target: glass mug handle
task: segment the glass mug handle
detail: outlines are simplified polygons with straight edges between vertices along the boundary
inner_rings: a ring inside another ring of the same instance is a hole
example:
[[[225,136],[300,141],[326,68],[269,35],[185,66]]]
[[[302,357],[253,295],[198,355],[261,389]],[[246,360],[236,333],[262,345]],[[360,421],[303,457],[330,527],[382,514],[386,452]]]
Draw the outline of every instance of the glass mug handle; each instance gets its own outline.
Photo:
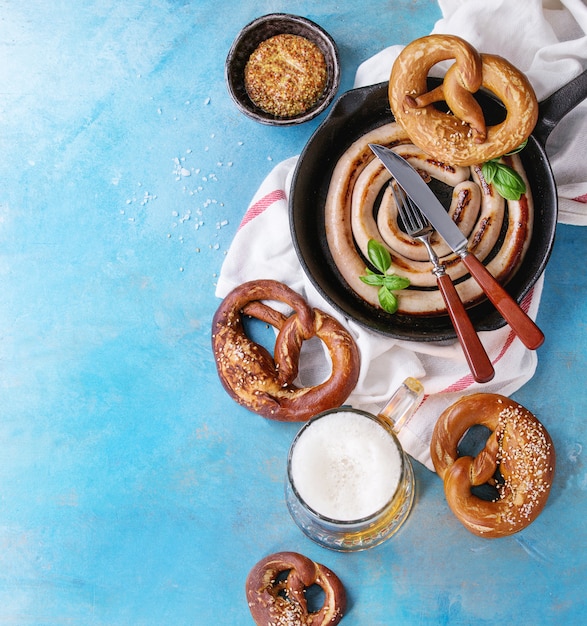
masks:
[[[400,386],[394,393],[386,405],[378,414],[378,416],[390,422],[395,433],[399,433],[412,415],[419,406],[424,396],[424,389],[422,384],[416,379],[412,377],[407,377]]]

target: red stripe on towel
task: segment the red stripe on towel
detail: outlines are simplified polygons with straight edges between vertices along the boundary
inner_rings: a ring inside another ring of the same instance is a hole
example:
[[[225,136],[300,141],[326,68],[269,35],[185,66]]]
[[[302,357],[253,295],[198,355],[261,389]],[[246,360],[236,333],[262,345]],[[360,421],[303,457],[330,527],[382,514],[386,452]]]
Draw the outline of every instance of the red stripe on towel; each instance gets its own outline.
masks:
[[[277,189],[267,194],[261,198],[247,210],[239,226],[239,230],[241,228],[265,211],[271,205],[280,200],[286,200],[286,196],[285,191],[281,189]]]
[[[473,375],[469,374],[456,381],[440,392],[441,394],[458,392],[463,391],[475,383]],[[499,354],[492,362],[494,365],[498,363],[508,351],[516,336],[514,332],[510,331]],[[523,310],[527,313],[531,304],[534,293],[534,289],[531,289],[527,295],[525,296],[520,305]],[[424,397],[423,402],[425,402],[430,396],[428,395]]]
[[[583,203],[587,203],[587,194],[583,194],[583,195],[577,197],[572,200]]]

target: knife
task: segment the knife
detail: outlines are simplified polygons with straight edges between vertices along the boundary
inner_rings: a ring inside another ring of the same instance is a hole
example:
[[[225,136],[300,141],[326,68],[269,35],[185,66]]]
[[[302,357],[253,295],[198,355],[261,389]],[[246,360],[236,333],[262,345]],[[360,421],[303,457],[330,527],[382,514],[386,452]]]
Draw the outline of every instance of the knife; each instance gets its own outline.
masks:
[[[527,348],[534,350],[541,346],[544,341],[544,335],[538,327],[486,268],[468,249],[468,241],[453,221],[437,198],[419,174],[406,160],[389,148],[375,144],[369,144],[371,149],[432,224],[454,252],[458,254],[470,273],[481,287],[486,295]]]

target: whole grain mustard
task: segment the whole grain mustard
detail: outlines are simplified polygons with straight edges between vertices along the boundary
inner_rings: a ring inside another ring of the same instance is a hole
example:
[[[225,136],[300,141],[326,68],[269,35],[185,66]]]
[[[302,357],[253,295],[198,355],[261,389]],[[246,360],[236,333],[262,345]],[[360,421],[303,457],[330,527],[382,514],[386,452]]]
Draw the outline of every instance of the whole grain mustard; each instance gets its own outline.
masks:
[[[290,34],[280,34],[263,41],[251,55],[245,67],[245,87],[252,102],[261,109],[278,117],[293,117],[304,112],[317,102],[324,90],[327,80],[327,70],[324,55],[318,46],[304,37]]]

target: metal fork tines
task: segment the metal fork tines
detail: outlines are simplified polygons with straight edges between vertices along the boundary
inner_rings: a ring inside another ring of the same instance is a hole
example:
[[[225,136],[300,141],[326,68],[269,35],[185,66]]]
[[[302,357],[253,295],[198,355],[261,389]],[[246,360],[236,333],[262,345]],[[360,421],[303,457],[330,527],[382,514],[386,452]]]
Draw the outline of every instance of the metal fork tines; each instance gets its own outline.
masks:
[[[431,244],[430,238],[434,230],[419,208],[396,182],[391,181],[391,191],[401,219],[408,235],[422,242],[426,248],[433,267],[432,272],[436,277],[438,286],[444,300],[450,317],[472,374],[477,382],[487,382],[494,377],[494,368],[476,332],[452,281],[446,272]]]
[[[439,261],[438,257],[431,244],[430,238],[434,231],[432,226],[416,205],[400,186],[396,183],[392,183],[391,188],[392,194],[400,216],[408,235],[422,242],[426,248],[430,259],[433,265],[433,273],[437,276],[445,274],[445,267]]]

